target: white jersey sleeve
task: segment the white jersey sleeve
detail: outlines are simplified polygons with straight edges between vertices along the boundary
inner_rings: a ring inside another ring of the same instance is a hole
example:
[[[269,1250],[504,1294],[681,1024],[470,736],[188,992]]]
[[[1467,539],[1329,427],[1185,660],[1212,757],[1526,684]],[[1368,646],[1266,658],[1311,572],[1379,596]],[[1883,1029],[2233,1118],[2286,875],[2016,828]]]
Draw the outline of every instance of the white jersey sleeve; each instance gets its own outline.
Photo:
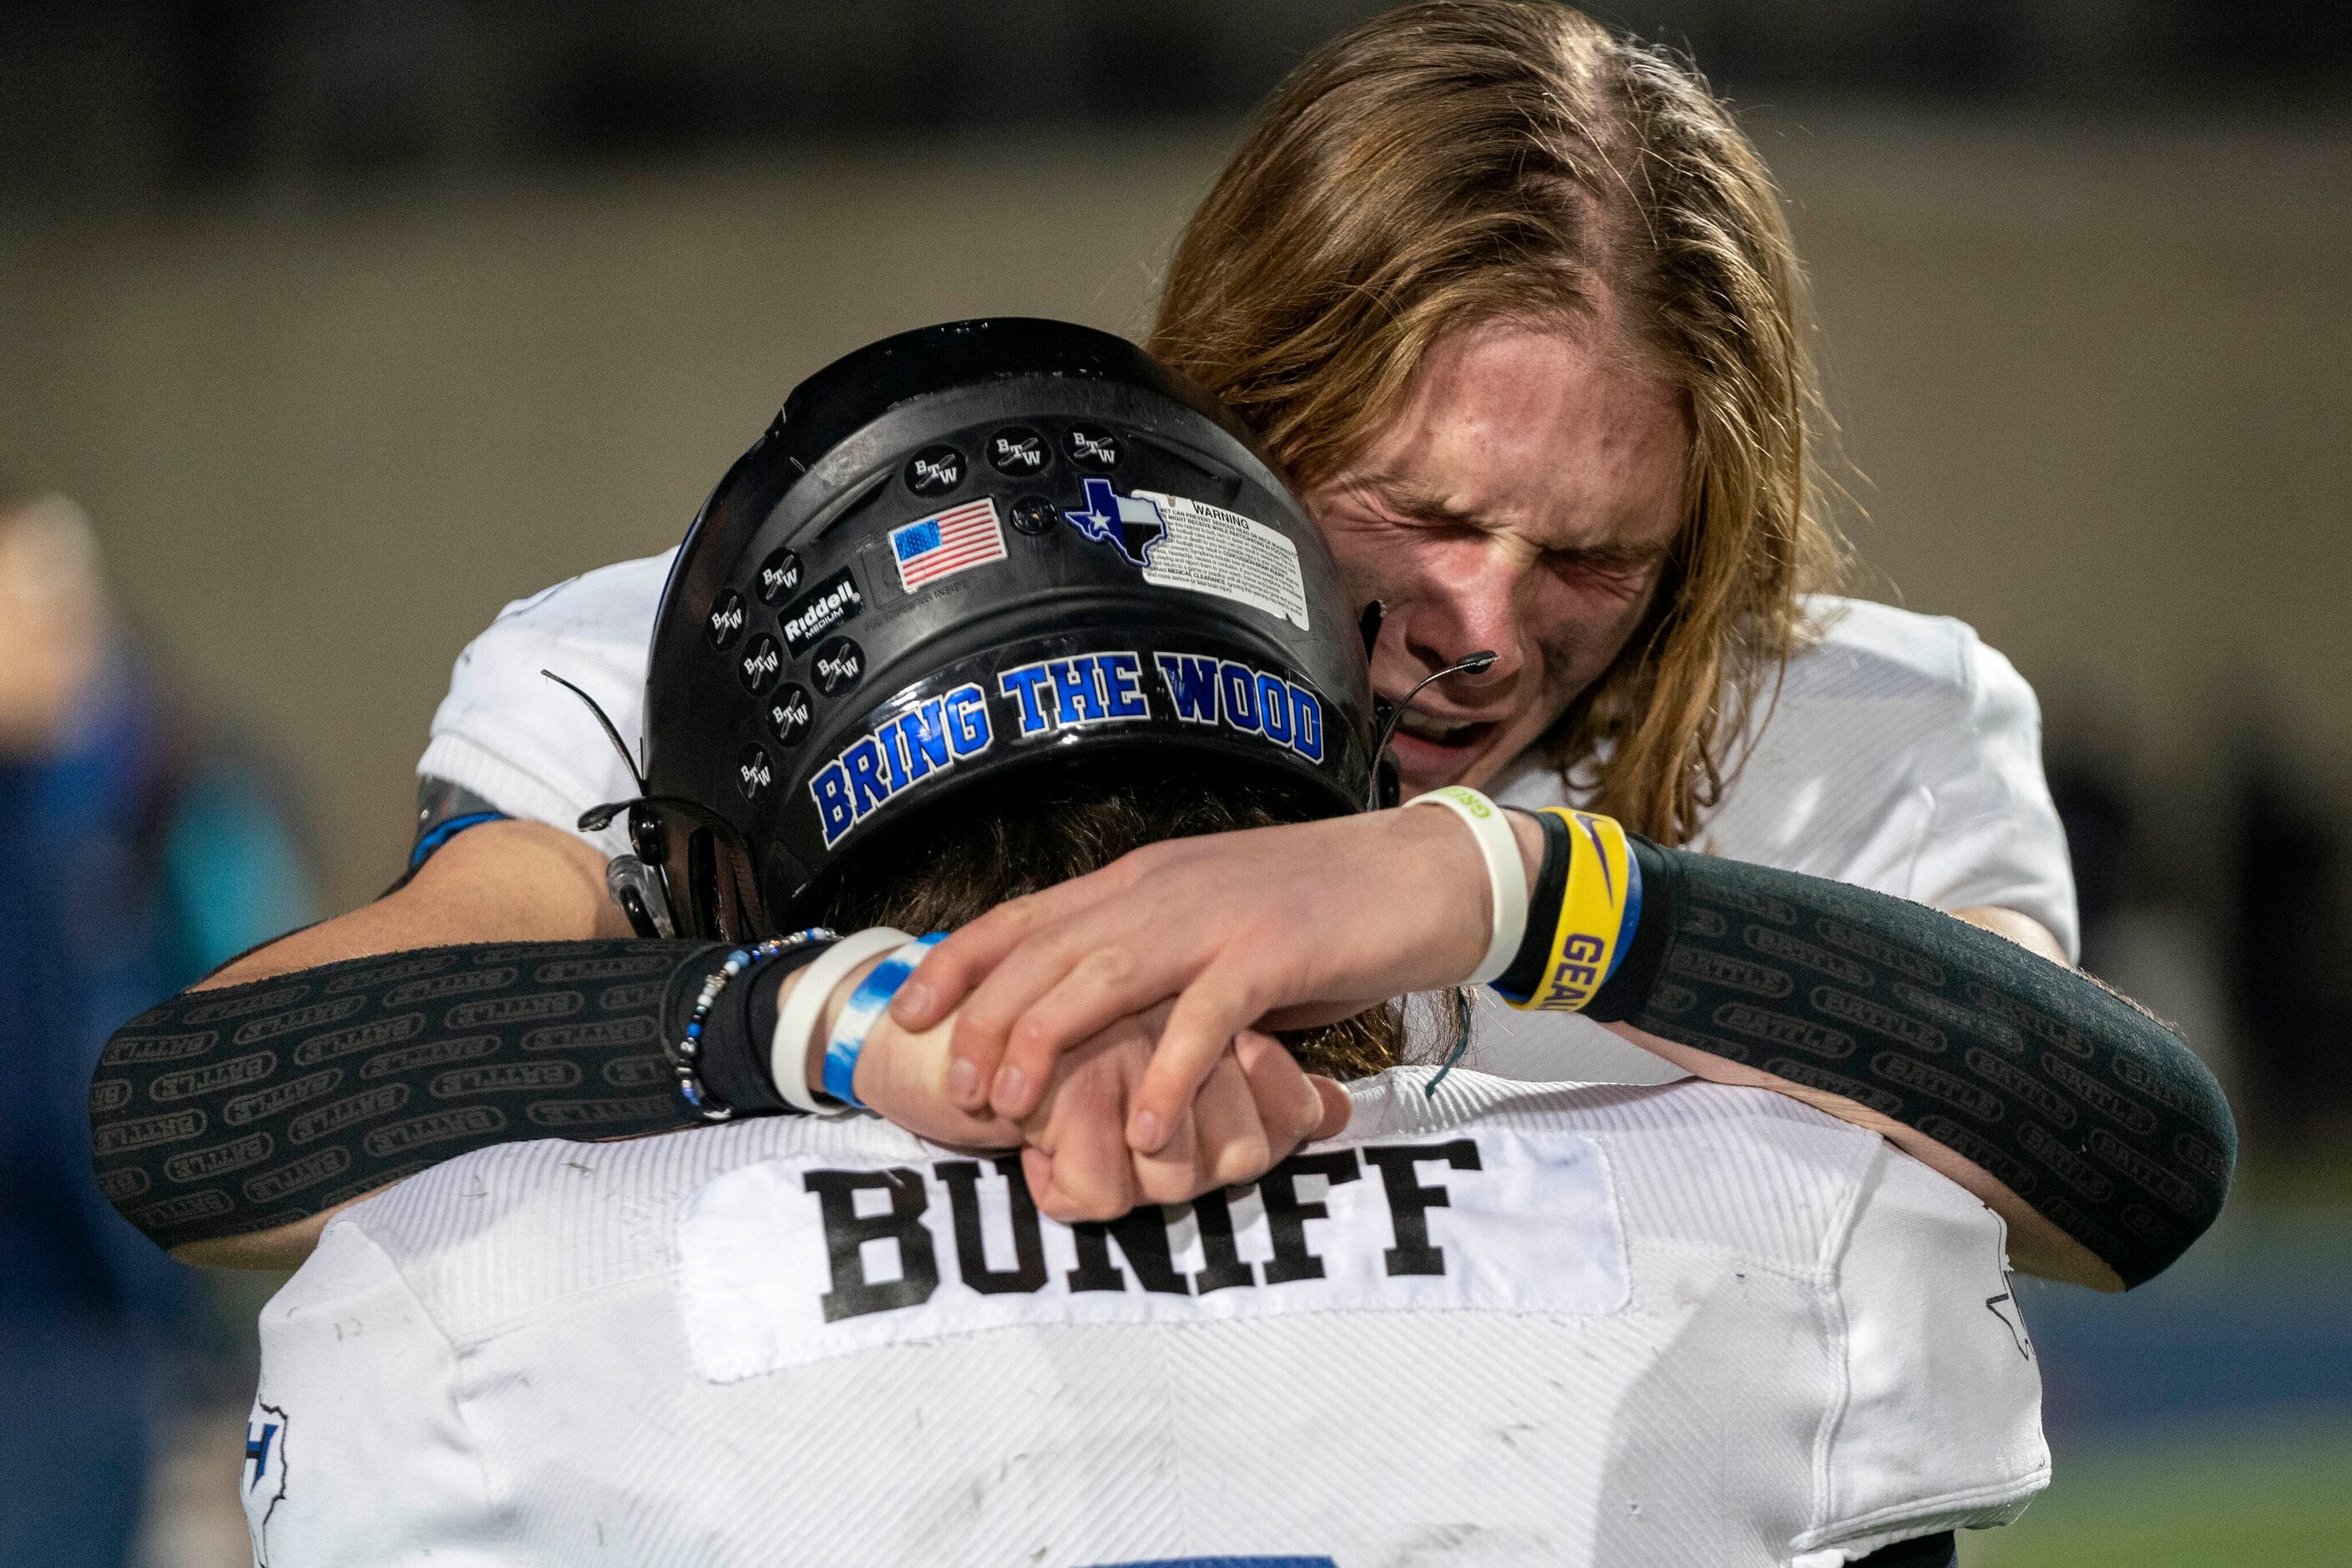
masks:
[[[636,794],[629,769],[581,700],[541,673],[548,670],[589,692],[611,719],[625,742],[635,748],[641,741],[643,697],[654,623],[674,552],[600,568],[512,604],[458,656],[448,691],[433,717],[430,742],[416,771],[465,787],[514,818],[543,822],[572,833],[583,811]],[[583,837],[607,855],[626,848],[618,826]]]
[[[2065,837],[2042,770],[2039,710],[2032,691],[2009,661],[1960,622],[1862,601],[1823,598],[1809,603],[1819,634],[1789,665],[1738,753],[1722,801],[1704,824],[1698,847],[1728,858],[1821,877],[1953,910],[1979,905],[2009,908],[2043,923],[2073,956],[2078,948],[2074,891]],[[1485,1071],[1520,1079],[1653,1083],[1679,1078],[1678,1070],[1577,1016],[1517,1012],[1481,989],[1468,1062]],[[1531,757],[1490,788],[1503,803],[1529,809],[1572,801],[1554,767]]]
[[[250,1417],[241,1491],[258,1568],[336,1568],[340,1565],[477,1565],[510,1561],[498,1542],[498,1514],[457,1400],[456,1353],[399,1270],[358,1225],[330,1226],[312,1256],[260,1314],[263,1373]]]
[[[2076,949],[2074,892],[2065,838],[2042,769],[2040,712],[2032,691],[2006,658],[1984,644],[1966,624],[1863,601],[1812,600],[1819,638],[1790,663],[1777,693],[1771,692],[1720,805],[1705,825],[1701,845],[1717,854],[1844,881],[1950,910],[1986,904],[2011,909],[2043,923],[2073,955]]]
[[[1947,1530],[2002,1524],[2015,1518],[2048,1479],[2051,1460],[2038,1418],[2039,1367],[2008,1278],[2003,1227],[1979,1199],[1890,1146],[1867,1181],[1838,1267],[1845,1384],[1844,1404],[1825,1433],[1823,1522],[1799,1537],[1797,1568],[1834,1568],[1894,1542]]]
[[[1947,910],[1985,906],[2007,908],[2037,920],[2058,939],[2071,961],[2079,957],[2078,913],[2066,839],[2042,770],[2041,714],[2034,693],[2009,659],[1969,633],[1967,638],[1965,718],[1924,775],[1935,805],[1914,872],[1913,899]]]

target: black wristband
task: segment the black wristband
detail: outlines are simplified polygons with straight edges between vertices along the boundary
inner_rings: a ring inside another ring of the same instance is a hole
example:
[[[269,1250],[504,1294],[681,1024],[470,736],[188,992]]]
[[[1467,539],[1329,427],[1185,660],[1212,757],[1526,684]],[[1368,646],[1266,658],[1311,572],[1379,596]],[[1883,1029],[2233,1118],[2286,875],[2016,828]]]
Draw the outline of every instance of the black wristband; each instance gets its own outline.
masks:
[[[835,944],[822,940],[785,951],[734,982],[719,998],[701,1037],[699,1068],[705,1089],[737,1114],[801,1114],[785,1102],[774,1085],[771,1055],[780,1008],[778,996],[785,980]],[[675,1015],[682,1030],[684,1013]],[[690,1009],[693,992],[685,998]]]
[[[1642,899],[1636,927],[1616,968],[1580,1011],[1597,1022],[1619,1022],[1631,1018],[1651,994],[1676,925],[1682,882],[1678,862],[1666,851],[1643,837],[1627,833],[1628,855],[1638,864]]]
[[[1543,835],[1543,854],[1529,899],[1528,924],[1520,944],[1505,972],[1491,983],[1497,991],[1512,1000],[1523,1000],[1532,994],[1544,978],[1573,858],[1573,844],[1564,821],[1554,813],[1539,812],[1534,815]]]

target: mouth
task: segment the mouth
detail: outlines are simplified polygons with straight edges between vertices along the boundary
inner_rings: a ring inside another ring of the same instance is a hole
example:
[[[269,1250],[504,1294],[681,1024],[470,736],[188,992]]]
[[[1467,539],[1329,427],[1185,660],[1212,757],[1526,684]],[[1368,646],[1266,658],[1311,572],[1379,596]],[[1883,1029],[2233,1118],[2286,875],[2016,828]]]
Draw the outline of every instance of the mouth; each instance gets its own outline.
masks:
[[[1392,743],[1406,772],[1421,777],[1442,773],[1467,763],[1484,748],[1501,726],[1498,721],[1450,721],[1409,710],[1399,721]]]

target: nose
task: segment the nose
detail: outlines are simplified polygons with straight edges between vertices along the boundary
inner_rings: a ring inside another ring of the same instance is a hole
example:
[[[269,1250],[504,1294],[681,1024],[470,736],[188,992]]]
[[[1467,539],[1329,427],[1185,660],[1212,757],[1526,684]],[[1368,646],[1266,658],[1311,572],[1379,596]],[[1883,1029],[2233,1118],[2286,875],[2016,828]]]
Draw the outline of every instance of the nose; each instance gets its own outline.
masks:
[[[1525,568],[1503,542],[1485,538],[1451,542],[1427,562],[1428,571],[1397,623],[1403,647],[1419,669],[1414,679],[1481,653],[1491,654],[1491,661],[1447,679],[1439,689],[1457,702],[1475,705],[1508,687],[1527,666],[1528,647],[1518,600]]]

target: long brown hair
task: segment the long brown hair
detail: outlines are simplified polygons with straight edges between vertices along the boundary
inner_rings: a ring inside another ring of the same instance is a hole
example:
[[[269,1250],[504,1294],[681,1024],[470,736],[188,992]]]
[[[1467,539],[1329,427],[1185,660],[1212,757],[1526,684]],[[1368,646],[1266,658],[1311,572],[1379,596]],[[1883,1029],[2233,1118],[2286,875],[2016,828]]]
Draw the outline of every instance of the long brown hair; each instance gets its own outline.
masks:
[[[1820,407],[1801,332],[1804,285],[1779,199],[1760,158],[1694,68],[1561,5],[1528,0],[1433,0],[1392,10],[1326,45],[1291,74],[1186,228],[1167,277],[1150,348],[1235,408],[1302,489],[1332,477],[1397,413],[1423,356],[1443,332],[1484,321],[1528,319],[1593,333],[1621,317],[1639,349],[1682,389],[1694,432],[1680,527],[1645,624],[1545,738],[1557,762],[1601,809],[1665,843],[1687,843],[1722,791],[1738,728],[1807,631],[1799,595],[1833,584],[1843,557],[1808,484],[1807,421]]]

